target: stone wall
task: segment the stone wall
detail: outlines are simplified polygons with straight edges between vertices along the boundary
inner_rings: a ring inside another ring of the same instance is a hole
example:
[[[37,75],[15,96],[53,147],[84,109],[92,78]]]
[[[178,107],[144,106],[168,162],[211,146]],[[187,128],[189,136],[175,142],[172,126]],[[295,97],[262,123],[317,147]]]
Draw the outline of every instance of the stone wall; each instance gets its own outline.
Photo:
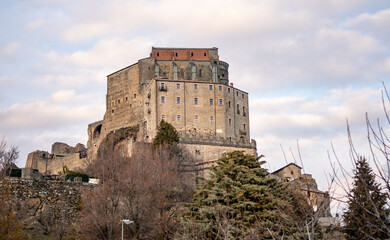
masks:
[[[50,221],[56,222],[59,218],[63,219],[67,224],[77,222],[79,218],[79,213],[81,206],[81,195],[83,191],[94,187],[95,186],[82,183],[55,181],[41,181],[18,179],[10,179],[6,179],[0,182],[0,193],[3,196],[9,196],[14,203],[18,203],[19,210],[24,211],[23,224],[29,229],[37,229],[42,228],[42,224],[39,223],[39,220],[46,219],[50,225]]]

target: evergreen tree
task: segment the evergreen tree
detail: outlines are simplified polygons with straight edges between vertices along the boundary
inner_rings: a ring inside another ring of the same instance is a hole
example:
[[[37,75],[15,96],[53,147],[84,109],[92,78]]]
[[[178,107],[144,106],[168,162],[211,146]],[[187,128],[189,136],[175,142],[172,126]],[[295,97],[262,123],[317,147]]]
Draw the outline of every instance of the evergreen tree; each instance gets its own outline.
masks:
[[[245,155],[240,151],[235,151],[227,154],[227,156],[218,160],[218,165],[212,169],[211,178],[203,183],[194,194],[193,202],[188,207],[188,212],[185,213],[182,220],[184,227],[184,234],[180,235],[177,239],[242,239],[246,238],[263,239],[279,239],[282,235],[285,240],[289,236],[299,239],[304,234],[300,234],[296,224],[303,216],[296,217],[296,210],[286,211],[292,209],[289,200],[292,200],[293,196],[292,192],[284,185],[275,179],[270,177],[266,169],[260,168],[264,162],[259,162],[257,158],[251,155]],[[307,206],[307,202],[302,198],[294,198],[300,206]]]
[[[161,121],[158,128],[158,132],[153,141],[154,146],[156,146],[166,144],[171,145],[179,141],[179,137],[178,133],[174,127],[169,123],[164,121],[165,120],[161,120]]]
[[[374,174],[368,163],[364,157],[360,157],[356,162],[356,168],[354,171],[354,178],[353,187],[350,192],[348,202],[348,208],[344,215],[344,231],[348,240],[381,239],[390,239],[389,209],[386,207],[387,201],[386,196],[381,191],[380,185],[376,182]]]

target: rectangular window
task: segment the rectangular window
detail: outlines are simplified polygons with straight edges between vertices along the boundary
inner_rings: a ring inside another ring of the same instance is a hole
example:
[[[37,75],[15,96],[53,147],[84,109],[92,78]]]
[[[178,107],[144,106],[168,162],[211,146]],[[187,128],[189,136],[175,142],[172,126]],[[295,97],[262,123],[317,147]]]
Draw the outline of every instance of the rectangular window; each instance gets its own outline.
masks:
[[[194,104],[197,105],[198,103],[198,98],[194,98]]]
[[[243,130],[246,130],[246,124],[243,124]]]
[[[177,115],[177,122],[181,122],[181,115]]]
[[[237,97],[238,95],[238,90],[236,93]]]
[[[177,97],[177,104],[180,104],[180,97]]]
[[[161,119],[165,121],[165,115],[161,115]]]
[[[229,120],[229,126],[233,125],[232,124],[232,120],[230,118]]]
[[[230,93],[230,88],[228,88],[228,93]]]
[[[194,84],[194,89],[197,89],[197,84]]]
[[[222,86],[219,86],[219,91],[222,91]]]
[[[120,104],[120,99],[117,100],[118,104]]]
[[[160,83],[161,90],[162,89],[164,89],[165,85],[164,83]]]
[[[219,105],[222,106],[223,104],[223,103],[222,99],[219,99]]]
[[[165,96],[161,96],[161,103],[165,103]]]
[[[212,106],[213,104],[213,99],[209,99],[209,105]]]
[[[199,77],[202,77],[202,69],[199,69]]]
[[[214,120],[212,115],[211,117],[210,115],[210,123],[213,123],[213,119]]]
[[[237,104],[237,114],[240,114],[239,104]]]
[[[213,89],[213,85],[209,85],[209,90],[212,90]]]
[[[229,100],[228,105],[229,109],[231,106],[231,102]]]
[[[198,115],[195,115],[194,121],[197,122],[198,122]]]
[[[243,100],[245,98],[243,93],[242,96]]]
[[[195,150],[195,155],[198,156],[200,155],[200,150]]]
[[[176,88],[179,89],[180,89],[180,84],[176,84]]]
[[[128,101],[128,97],[126,95],[125,99],[126,103]]]

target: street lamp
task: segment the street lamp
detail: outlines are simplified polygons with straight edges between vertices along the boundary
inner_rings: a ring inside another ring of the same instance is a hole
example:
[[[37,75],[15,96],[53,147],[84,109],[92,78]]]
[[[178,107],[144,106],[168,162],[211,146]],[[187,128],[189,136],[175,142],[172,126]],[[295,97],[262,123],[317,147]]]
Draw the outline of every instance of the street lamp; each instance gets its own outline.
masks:
[[[129,224],[133,223],[135,221],[126,220],[128,219],[123,219],[122,222],[122,235],[121,239],[123,240],[124,231],[123,224],[124,223],[128,225]]]

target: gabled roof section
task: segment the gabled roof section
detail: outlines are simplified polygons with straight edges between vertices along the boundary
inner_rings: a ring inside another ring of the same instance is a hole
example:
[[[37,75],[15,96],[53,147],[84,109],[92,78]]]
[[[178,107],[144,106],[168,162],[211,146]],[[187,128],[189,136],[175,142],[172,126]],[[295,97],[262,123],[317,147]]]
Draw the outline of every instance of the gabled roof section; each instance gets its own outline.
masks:
[[[289,163],[289,164],[271,173],[272,174],[274,174],[286,168],[291,165],[293,165],[301,169],[303,168],[298,165],[294,163]]]

